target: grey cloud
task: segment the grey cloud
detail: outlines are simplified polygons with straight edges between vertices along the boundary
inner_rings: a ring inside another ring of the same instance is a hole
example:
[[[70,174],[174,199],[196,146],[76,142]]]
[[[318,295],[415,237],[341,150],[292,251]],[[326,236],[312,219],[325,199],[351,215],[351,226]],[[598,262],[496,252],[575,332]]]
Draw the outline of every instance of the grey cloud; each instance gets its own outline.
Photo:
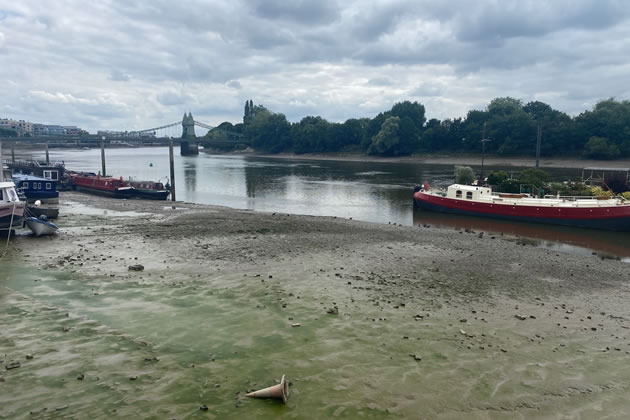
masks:
[[[320,0],[316,1],[306,0],[294,0],[290,1],[280,0],[257,0],[253,2],[254,4],[254,9],[257,15],[270,20],[279,20],[286,19],[304,24],[331,23],[337,20],[339,16],[339,7],[335,1],[327,0]]]
[[[180,92],[171,91],[167,91],[157,95],[157,101],[161,104],[167,106],[180,105],[188,103],[192,98],[189,94]]]
[[[19,88],[5,88],[4,98],[22,112],[17,118],[72,118],[76,124],[132,126],[145,117],[149,127],[164,111],[201,106],[219,96],[224,102],[203,112],[239,121],[245,96],[297,120],[307,114],[320,114],[334,121],[375,113],[404,98],[374,97],[365,91],[407,92],[440,107],[439,112],[459,112],[470,104],[486,103],[491,98],[508,94],[526,99],[538,96],[556,101],[552,104],[570,112],[604,97],[628,95],[626,64],[630,51],[629,9],[624,1],[564,0],[546,1],[393,0],[299,1],[191,0],[183,4],[169,0],[92,2],[31,0],[2,5],[0,45],[1,59],[16,65],[0,66],[0,80],[19,80]],[[428,66],[437,66],[448,74],[454,87],[434,82],[441,74],[414,75]],[[29,91],[42,91],[50,101],[23,94]]]
[[[381,76],[383,77],[376,77],[368,80],[368,85],[377,86],[390,86],[394,85],[394,81],[390,78],[386,76]]]
[[[237,80],[231,80],[226,83],[226,85],[229,87],[236,89],[241,89],[241,83]]]
[[[131,77],[129,75],[124,73],[118,69],[113,69],[110,74],[110,80],[115,81],[121,81],[125,82],[130,80]]]

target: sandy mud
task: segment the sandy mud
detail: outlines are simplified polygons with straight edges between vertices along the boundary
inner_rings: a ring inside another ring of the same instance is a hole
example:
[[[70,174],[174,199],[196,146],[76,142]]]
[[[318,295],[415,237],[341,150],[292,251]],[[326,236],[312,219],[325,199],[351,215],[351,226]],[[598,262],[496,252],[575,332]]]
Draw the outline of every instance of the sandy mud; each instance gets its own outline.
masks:
[[[0,267],[0,418],[37,419],[60,418],[246,418],[250,419],[397,418],[455,419],[572,418],[625,418],[630,409],[629,264],[620,261],[563,254],[532,246],[518,238],[420,226],[381,225],[334,218],[263,213],[183,203],[114,200],[68,192],[61,194],[60,234],[52,238],[16,237]],[[245,398],[245,392],[275,384],[284,373],[291,382],[289,404]],[[128,269],[141,264],[141,272]]]

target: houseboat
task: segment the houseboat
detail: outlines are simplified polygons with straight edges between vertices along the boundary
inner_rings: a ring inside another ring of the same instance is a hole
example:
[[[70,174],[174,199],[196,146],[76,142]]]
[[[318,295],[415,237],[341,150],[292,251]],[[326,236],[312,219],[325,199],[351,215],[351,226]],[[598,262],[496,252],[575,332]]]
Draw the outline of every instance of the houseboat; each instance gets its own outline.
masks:
[[[135,180],[130,180],[126,183],[134,189],[133,195],[135,198],[157,200],[166,200],[170,192],[170,189],[166,187],[160,182],[149,181]]]
[[[426,210],[466,215],[498,218],[517,221],[542,223],[622,231],[630,231],[630,202],[620,197],[564,197],[556,196],[552,197],[536,198],[526,194],[508,194],[494,193],[490,187],[454,184],[448,187],[446,191],[432,190],[426,182],[423,187],[417,186],[414,190],[414,207]]]
[[[101,176],[93,173],[75,172],[69,172],[73,188],[78,191],[117,198],[133,198],[134,188],[129,186],[124,182],[122,177],[118,178],[114,178],[109,176]]]
[[[44,203],[49,202],[55,202],[58,200],[59,194],[57,190],[57,182],[58,181],[30,175],[18,174],[13,174],[13,180],[19,192],[23,193],[29,203],[38,200]]]

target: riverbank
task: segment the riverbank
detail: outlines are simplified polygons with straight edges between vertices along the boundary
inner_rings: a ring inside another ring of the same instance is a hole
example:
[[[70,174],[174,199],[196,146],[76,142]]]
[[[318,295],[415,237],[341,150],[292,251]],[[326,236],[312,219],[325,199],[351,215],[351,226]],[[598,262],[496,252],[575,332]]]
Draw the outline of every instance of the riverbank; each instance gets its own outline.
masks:
[[[47,418],[56,414],[79,418],[144,417],[169,418],[405,418],[624,417],[630,407],[629,378],[630,265],[592,255],[582,257],[530,246],[526,240],[499,234],[492,236],[470,231],[367,223],[337,218],[268,213],[183,203],[114,200],[64,191],[60,198],[60,234],[53,238],[18,237],[0,266],[0,365],[0,418]],[[288,406],[243,397],[245,392],[275,383],[285,373],[292,384]],[[21,367],[8,369],[12,362],[19,362]]]
[[[345,154],[341,153],[319,154],[304,154],[282,153],[276,154],[254,153],[243,153],[237,152],[236,155],[258,156],[268,158],[299,160],[327,160],[373,162],[423,164],[460,165],[481,166],[481,154],[433,154],[392,157],[382,157],[360,154]],[[586,167],[609,168],[630,168],[630,159],[616,160],[612,161],[606,160],[588,160],[576,158],[568,158],[555,157],[551,158],[540,158],[540,168],[562,168],[581,169]],[[485,156],[484,165],[489,166],[512,167],[535,167],[536,162],[535,158],[519,156],[511,157]]]

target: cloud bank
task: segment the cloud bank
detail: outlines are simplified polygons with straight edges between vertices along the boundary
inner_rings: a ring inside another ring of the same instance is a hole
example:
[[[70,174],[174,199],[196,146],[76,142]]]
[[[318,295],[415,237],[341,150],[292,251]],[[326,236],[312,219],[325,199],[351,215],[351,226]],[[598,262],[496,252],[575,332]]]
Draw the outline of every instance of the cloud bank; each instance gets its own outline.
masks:
[[[295,121],[306,115],[320,115],[332,121],[372,116],[399,101],[410,99],[424,103],[430,118],[462,117],[471,108],[484,108],[493,97],[512,96],[527,101],[540,100],[570,114],[579,113],[605,98],[629,99],[630,9],[625,1],[560,0],[556,1],[378,0],[366,1],[194,0],[174,2],[168,0],[100,2],[27,0],[19,2],[0,1],[0,77],[4,87],[0,116],[49,123],[79,125],[91,131],[99,129],[136,130],[177,121],[185,111],[192,111],[196,119],[210,124],[241,121],[244,101],[249,98]]]

